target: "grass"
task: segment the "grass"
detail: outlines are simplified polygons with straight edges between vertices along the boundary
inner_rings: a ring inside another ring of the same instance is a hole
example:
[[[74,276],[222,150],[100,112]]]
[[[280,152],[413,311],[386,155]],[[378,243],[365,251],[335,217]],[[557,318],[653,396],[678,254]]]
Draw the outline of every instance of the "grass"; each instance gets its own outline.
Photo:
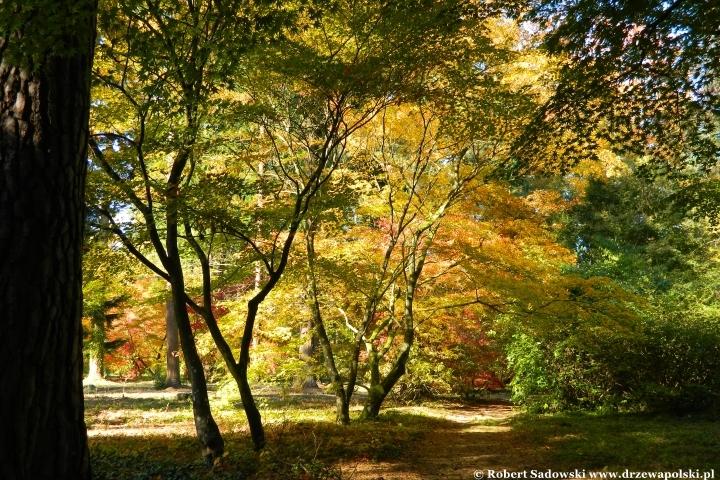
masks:
[[[90,439],[91,460],[95,479],[144,479],[349,479],[355,465],[363,466],[382,461],[400,465],[402,455],[445,456],[457,452],[452,445],[445,448],[439,445],[430,452],[417,444],[428,435],[432,441],[439,431],[452,431],[451,440],[462,437],[480,452],[482,441],[501,442],[500,457],[523,469],[525,464],[557,471],[571,471],[575,469],[622,471],[665,471],[681,469],[706,470],[720,466],[720,420],[712,416],[672,416],[668,415],[567,413],[547,415],[520,414],[508,419],[481,418],[472,411],[465,423],[450,420],[451,416],[464,408],[444,402],[434,403],[404,411],[386,409],[377,422],[355,422],[349,427],[334,424],[334,398],[320,395],[278,395],[270,393],[256,395],[266,427],[268,446],[260,455],[252,450],[244,414],[235,398],[213,398],[213,414],[223,433],[227,453],[210,469],[203,464],[192,425],[192,412],[189,400],[174,398],[126,398],[90,395],[86,397],[86,423],[95,434]],[[506,430],[512,430],[502,434],[486,433],[498,428]],[[119,430],[134,435],[105,435]],[[359,404],[352,410],[355,417],[359,414]],[[539,452],[532,460],[527,452]],[[476,465],[480,468],[493,468],[489,465]]]
[[[547,415],[524,414],[514,417],[510,423],[518,434],[540,448],[545,448],[550,452],[549,462],[555,471],[569,471],[577,468],[616,471],[665,471],[683,469],[709,470],[720,466],[720,421],[717,416],[698,415],[604,414],[575,412]]]
[[[199,478],[240,479],[244,478],[275,479],[316,478],[331,479],[348,478],[337,465],[338,461],[358,462],[391,460],[397,458],[411,442],[423,437],[439,420],[390,411],[381,415],[378,422],[356,422],[351,428],[335,424],[333,405],[313,398],[291,397],[284,399],[259,396],[266,428],[268,447],[260,455],[254,452],[248,435],[244,413],[234,402],[213,401],[214,417],[223,433],[227,454],[218,460],[211,471],[201,461],[197,442],[192,433],[163,435],[152,434],[153,429],[192,424],[192,413],[189,401],[183,400],[121,398],[117,399],[90,398],[86,399],[86,422],[89,428],[147,428],[148,433],[143,435],[91,436],[90,441],[91,461],[95,479],[194,479]]]

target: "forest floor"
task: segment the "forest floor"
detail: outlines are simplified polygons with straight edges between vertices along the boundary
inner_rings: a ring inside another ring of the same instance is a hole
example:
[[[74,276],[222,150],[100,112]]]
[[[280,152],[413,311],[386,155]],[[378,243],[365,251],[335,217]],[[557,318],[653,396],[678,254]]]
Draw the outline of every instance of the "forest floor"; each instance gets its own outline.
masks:
[[[183,479],[206,478],[309,479],[313,478],[370,480],[421,479],[469,479],[495,471],[526,472],[527,479],[538,473],[584,471],[587,479],[590,471],[636,471],[709,470],[720,463],[720,423],[717,416],[705,415],[592,414],[580,413],[533,415],[518,412],[504,395],[491,395],[471,403],[446,400],[406,406],[390,403],[377,422],[355,422],[348,428],[333,423],[334,397],[320,390],[294,391],[258,386],[254,391],[267,431],[268,447],[262,454],[253,453],[243,413],[236,397],[221,391],[211,397],[214,415],[224,437],[228,453],[210,470],[202,464],[196,442],[188,389],[152,390],[152,382],[119,384],[104,381],[86,389],[86,417],[95,477],[101,479]],[[363,396],[358,394],[352,412],[357,417]]]

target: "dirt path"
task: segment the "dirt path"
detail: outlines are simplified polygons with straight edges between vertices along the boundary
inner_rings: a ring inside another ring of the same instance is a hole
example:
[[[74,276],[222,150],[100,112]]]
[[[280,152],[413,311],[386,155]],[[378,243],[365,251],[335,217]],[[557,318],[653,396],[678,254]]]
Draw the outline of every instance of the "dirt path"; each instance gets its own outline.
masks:
[[[343,477],[355,480],[388,480],[405,479],[409,480],[462,479],[472,479],[477,470],[519,470],[535,468],[541,463],[535,449],[517,437],[509,426],[502,425],[502,421],[515,413],[507,403],[479,406],[462,406],[438,408],[409,407],[395,409],[434,416],[447,420],[444,427],[432,431],[422,440],[413,444],[396,462],[363,462],[343,465]]]

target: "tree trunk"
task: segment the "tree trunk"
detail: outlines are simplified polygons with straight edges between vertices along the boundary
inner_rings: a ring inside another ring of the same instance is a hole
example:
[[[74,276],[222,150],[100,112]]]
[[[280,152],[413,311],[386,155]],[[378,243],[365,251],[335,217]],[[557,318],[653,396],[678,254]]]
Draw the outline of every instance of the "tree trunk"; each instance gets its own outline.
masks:
[[[350,361],[350,367],[348,375],[347,383],[344,394],[346,398],[347,408],[349,408],[349,404],[353,394],[357,381],[359,370],[359,359],[362,342],[364,344],[364,332],[369,324],[377,308],[377,300],[372,297],[367,300],[364,310],[363,319],[361,323],[361,328],[356,331]]]
[[[315,262],[316,256],[314,244],[315,232],[315,224],[311,219],[306,219],[306,233],[305,237],[308,269],[308,293],[310,297],[314,331],[323,353],[325,367],[331,381],[331,389],[336,396],[336,422],[347,426],[350,422],[349,409],[350,397],[345,393],[342,380],[334,360],[333,350],[325,329],[319,303],[317,281],[315,270]]]
[[[224,443],[218,427],[211,414],[204,369],[197,350],[186,305],[186,296],[184,278],[180,253],[178,247],[178,230],[177,189],[173,187],[168,190],[167,196],[166,229],[167,267],[174,305],[174,311],[185,363],[188,368],[191,386],[191,394],[196,432],[205,462],[209,465],[224,453]],[[170,185],[177,185],[172,181]]]
[[[99,356],[95,354],[90,354],[88,362],[88,374],[83,381],[86,383],[101,380],[104,378],[103,371],[103,367]]]
[[[299,349],[299,358],[305,362],[304,370],[305,372],[304,378],[299,379],[303,389],[308,388],[318,388],[317,380],[316,380],[314,372],[314,355],[318,345],[318,340],[317,336],[314,332],[314,327],[312,319],[311,321],[301,327],[300,337],[307,336],[307,340]]]
[[[384,379],[370,388],[364,407],[363,411],[360,416],[361,419],[374,420],[378,418],[379,412],[382,404],[391,390],[406,371],[406,365],[409,358],[410,348],[412,344],[412,338],[401,346],[401,352],[391,370]]]
[[[94,25],[94,19],[88,14],[87,21],[78,23],[78,35],[86,34],[88,43],[71,40],[79,54],[70,58],[44,58],[34,73],[9,64],[5,57],[0,67],[0,233],[0,475],[4,480],[35,479],[91,479],[86,429],[83,416],[82,295],[81,259],[83,238],[85,174],[87,162],[89,91]],[[7,46],[5,38],[0,40],[0,53]]]
[[[328,338],[322,322],[316,323],[316,328],[325,361],[325,366],[331,381],[331,389],[336,396],[336,422],[345,425],[350,424],[349,408],[350,398],[344,389],[341,377],[337,369],[335,364],[331,345]]]
[[[184,285],[179,285],[171,280],[175,305],[175,311],[180,340],[186,365],[189,372],[191,387],[191,396],[193,407],[193,413],[197,437],[200,443],[203,456],[207,464],[212,464],[213,459],[221,456],[224,452],[224,443],[218,427],[212,416],[210,407],[206,381],[203,366],[195,345],[188,313],[185,307],[185,300]],[[178,304],[182,308],[177,308]]]
[[[422,272],[429,249],[439,226],[439,222],[430,226],[428,235],[424,243],[419,247],[420,232],[415,234],[413,240],[408,261],[409,274],[407,280],[404,297],[403,330],[403,342],[400,347],[398,355],[390,371],[382,380],[373,385],[368,393],[363,412],[361,414],[361,419],[377,419],[382,403],[400,378],[405,374],[407,363],[414,340],[415,329],[414,316],[414,301],[418,280]],[[379,376],[379,358],[375,356],[376,365],[373,374]],[[391,341],[387,346],[389,349]]]
[[[181,386],[180,375],[179,334],[174,305],[172,300],[166,301],[166,348],[166,374],[165,389],[170,387],[177,388]]]
[[[106,332],[105,331],[104,319],[99,321],[93,317],[92,324],[91,341],[87,347],[88,353],[88,374],[84,382],[98,381],[104,378],[104,364]]]
[[[247,371],[249,364],[249,352],[253,329],[260,300],[255,298],[248,302],[248,312],[243,336],[241,342],[240,357],[237,366],[237,375],[236,380],[245,412],[247,418],[252,440],[254,444],[255,450],[259,451],[265,447],[266,439],[261,415],[254,401],[248,379],[247,375]]]

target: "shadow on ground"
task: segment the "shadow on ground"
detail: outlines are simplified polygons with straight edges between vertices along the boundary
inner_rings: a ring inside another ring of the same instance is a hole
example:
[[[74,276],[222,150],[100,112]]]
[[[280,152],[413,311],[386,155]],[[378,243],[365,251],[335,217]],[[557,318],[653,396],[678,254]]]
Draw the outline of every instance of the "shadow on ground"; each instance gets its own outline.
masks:
[[[90,420],[96,419],[95,428],[106,428],[104,435],[91,436],[91,455],[96,478],[121,479],[146,479],[245,478],[271,479],[296,478],[391,479],[472,478],[473,471],[492,467],[514,469],[529,467],[542,462],[528,443],[518,439],[503,421],[512,411],[507,405],[479,405],[463,408],[456,405],[440,405],[392,408],[385,411],[378,421],[366,422],[355,421],[351,426],[340,426],[331,421],[314,421],[300,418],[302,411],[332,407],[334,396],[314,393],[290,395],[281,398],[269,394],[264,403],[268,410],[287,409],[287,419],[271,418],[266,424],[269,447],[259,455],[253,452],[241,410],[234,416],[218,415],[229,454],[218,461],[212,472],[202,464],[198,447],[193,435],[191,418],[176,425],[165,423],[160,434],[143,433],[142,426],[133,429],[133,418],[145,418],[157,414],[189,411],[190,404],[161,398],[88,399]],[[124,412],[115,431],[102,423],[102,417]]]
[[[476,472],[501,471],[539,471],[569,472],[573,470],[642,471],[669,471],[716,468],[720,459],[720,422],[713,416],[657,416],[638,414],[614,414],[570,413],[547,415],[517,414],[504,398],[468,404],[446,402],[412,406],[397,406],[385,409],[377,422],[356,422],[346,427],[333,423],[334,397],[321,391],[299,392],[261,391],[256,395],[267,428],[268,446],[260,455],[252,451],[243,410],[228,402],[216,410],[216,417],[226,442],[228,455],[220,459],[212,470],[203,465],[195,438],[190,402],[177,398],[176,392],[147,392],[85,396],[94,476],[100,479],[189,479],[208,478],[303,479],[406,480],[473,479]]]

